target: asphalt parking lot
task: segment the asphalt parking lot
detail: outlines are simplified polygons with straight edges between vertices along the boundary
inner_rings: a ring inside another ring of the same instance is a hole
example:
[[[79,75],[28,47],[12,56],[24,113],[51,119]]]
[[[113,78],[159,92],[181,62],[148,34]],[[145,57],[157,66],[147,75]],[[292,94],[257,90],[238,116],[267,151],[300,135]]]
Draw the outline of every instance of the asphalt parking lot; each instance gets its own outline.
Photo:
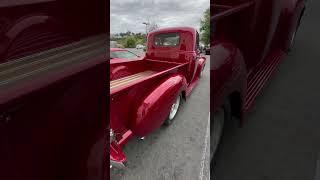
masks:
[[[111,180],[189,180],[208,179],[209,169],[209,138],[205,138],[209,133],[207,133],[209,109],[210,100],[209,95],[210,90],[209,79],[210,56],[206,56],[207,60],[205,71],[202,78],[186,102],[183,103],[172,125],[168,127],[162,127],[158,129],[143,140],[134,138],[125,146],[124,151],[127,157],[128,163],[127,169],[123,170],[111,169]],[[129,49],[130,51],[143,56],[143,50]]]
[[[223,140],[222,145],[219,150],[217,161],[214,171],[216,180],[320,180],[319,160],[320,156],[320,86],[320,52],[319,50],[320,38],[319,34],[320,30],[319,15],[320,1],[309,1],[309,3],[299,31],[297,37],[295,46],[293,50],[282,62],[262,93],[256,100],[252,112],[250,113],[244,128],[238,128],[233,125],[227,126]]]

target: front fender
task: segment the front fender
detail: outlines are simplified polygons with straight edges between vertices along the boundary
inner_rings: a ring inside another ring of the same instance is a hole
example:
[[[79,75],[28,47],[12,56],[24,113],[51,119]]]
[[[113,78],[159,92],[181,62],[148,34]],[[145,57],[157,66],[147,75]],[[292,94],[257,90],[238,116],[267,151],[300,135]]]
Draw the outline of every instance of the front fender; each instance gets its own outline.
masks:
[[[197,77],[199,77],[201,72],[205,66],[206,62],[206,58],[205,57],[201,57],[199,60],[198,66],[197,69],[197,75],[196,73]]]
[[[289,49],[292,35],[296,29],[295,28],[297,27],[304,10],[306,1],[302,0],[296,0],[292,1],[284,1],[283,4],[281,15],[279,30],[279,34],[278,36],[280,40],[281,41],[277,43],[285,50]]]
[[[211,97],[212,98],[211,102],[213,102],[210,107],[213,114],[217,108],[222,105],[226,99],[231,95],[229,94],[236,92],[240,94],[240,101],[244,100],[246,89],[246,76],[247,72],[245,63],[242,54],[235,44],[228,42],[222,42],[215,44],[212,48],[212,53],[211,58],[212,60],[210,64],[211,65],[210,69]],[[242,109],[242,107],[239,108]]]
[[[148,93],[141,101],[135,110],[134,115],[133,114],[134,119],[130,123],[130,128],[134,134],[143,137],[150,133],[155,129],[160,127],[166,119],[169,113],[171,106],[176,99],[178,95],[180,95],[182,91],[185,91],[186,87],[186,80],[184,76],[179,74],[176,74],[166,78],[155,88]]]

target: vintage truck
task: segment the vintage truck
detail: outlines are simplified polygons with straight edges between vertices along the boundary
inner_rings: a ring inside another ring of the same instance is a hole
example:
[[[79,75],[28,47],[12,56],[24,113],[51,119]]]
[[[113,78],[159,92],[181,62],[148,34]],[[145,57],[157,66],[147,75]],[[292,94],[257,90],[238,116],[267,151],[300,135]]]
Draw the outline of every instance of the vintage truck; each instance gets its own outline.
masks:
[[[109,64],[105,49],[107,41],[106,4],[99,0],[13,0],[11,1],[0,1],[0,179],[5,180],[65,180],[78,179],[103,180],[104,173],[108,178],[109,166],[102,160],[107,159],[106,147],[108,138],[107,129],[107,84],[108,80],[106,76]]]
[[[211,5],[211,22],[212,26],[211,33],[211,58],[212,60],[210,69],[211,79],[211,113],[213,117],[211,124],[210,159],[213,159],[222,135],[224,122],[234,119],[239,119],[240,125],[242,125],[246,116],[250,110],[255,99],[282,59],[293,47],[296,34],[306,7],[306,0],[215,0]]]
[[[143,59],[134,61],[126,59],[120,60],[110,60],[110,157],[111,166],[121,168],[125,167],[126,157],[121,149],[132,136],[136,136],[142,138],[146,136],[163,124],[167,125],[171,124],[177,113],[180,103],[189,96],[191,92],[198,82],[206,63],[206,58],[200,55],[199,46],[199,34],[194,28],[186,27],[176,27],[174,28],[166,28],[150,32],[147,38],[147,48],[146,53]]]

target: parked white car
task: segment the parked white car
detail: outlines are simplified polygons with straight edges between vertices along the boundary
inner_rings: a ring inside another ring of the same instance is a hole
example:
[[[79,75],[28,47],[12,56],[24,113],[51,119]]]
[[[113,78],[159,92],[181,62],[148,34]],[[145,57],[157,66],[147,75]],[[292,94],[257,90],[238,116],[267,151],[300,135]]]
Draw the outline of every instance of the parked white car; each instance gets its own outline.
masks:
[[[115,41],[110,41],[110,48],[117,48],[117,42]]]
[[[146,46],[139,44],[137,46],[136,44],[136,49],[142,49]]]

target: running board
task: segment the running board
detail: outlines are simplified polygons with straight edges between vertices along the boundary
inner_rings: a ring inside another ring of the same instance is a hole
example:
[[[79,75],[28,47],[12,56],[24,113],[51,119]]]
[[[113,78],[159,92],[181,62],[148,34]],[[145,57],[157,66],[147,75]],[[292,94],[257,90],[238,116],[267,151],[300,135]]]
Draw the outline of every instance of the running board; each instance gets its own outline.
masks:
[[[275,70],[277,66],[280,62],[282,58],[285,54],[283,51],[276,51],[270,55],[267,59],[266,62],[261,65],[253,72],[249,74],[248,79],[247,90],[247,94],[244,106],[244,112],[248,112],[253,103],[255,98],[259,95],[259,93],[262,89]]]
[[[200,78],[199,77],[195,77],[195,78],[188,86],[186,92],[186,97],[188,97],[191,93],[192,91],[196,86]]]

